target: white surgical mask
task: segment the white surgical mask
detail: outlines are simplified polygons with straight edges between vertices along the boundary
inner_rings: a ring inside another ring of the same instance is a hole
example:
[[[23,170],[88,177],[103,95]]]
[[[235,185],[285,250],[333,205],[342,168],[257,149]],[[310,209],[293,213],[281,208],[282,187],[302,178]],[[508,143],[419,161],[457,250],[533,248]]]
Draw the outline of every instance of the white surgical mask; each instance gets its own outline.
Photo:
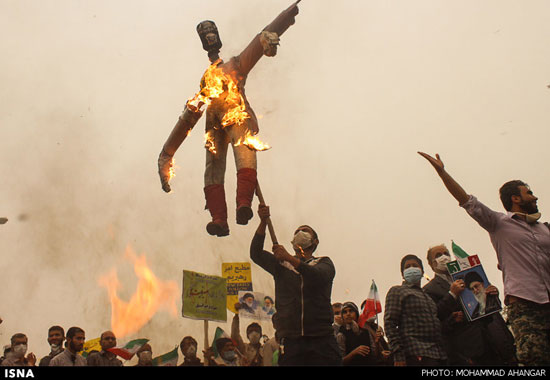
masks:
[[[449,256],[445,254],[444,254],[439,257],[435,259],[436,263],[436,268],[440,271],[446,272],[447,271],[447,267],[446,264],[450,262],[451,262],[451,260]]]
[[[529,224],[533,224],[537,222],[540,218],[541,217],[541,213],[539,212],[532,214],[528,214],[517,212],[515,214],[523,218]]]
[[[185,355],[188,356],[192,357],[196,355],[197,349],[197,347],[193,345],[190,345],[185,352]]]
[[[25,354],[27,350],[27,345],[23,344],[18,344],[20,345],[16,345],[13,349],[14,355],[16,357],[23,357]]]
[[[403,278],[404,276],[405,281],[411,284],[418,284],[422,278],[422,274],[423,274],[421,269],[417,267],[410,267],[406,269],[405,269],[403,273]]]
[[[309,247],[313,244],[313,240],[311,234],[307,232],[303,231],[298,231],[294,236],[293,240],[291,242],[293,246],[296,250],[300,248],[305,249]]]
[[[53,353],[57,353],[61,350],[61,346],[56,344],[52,344],[50,345],[51,349],[52,354]]]
[[[152,360],[152,352],[148,351],[142,351],[139,355],[139,360],[143,363],[150,363]]]

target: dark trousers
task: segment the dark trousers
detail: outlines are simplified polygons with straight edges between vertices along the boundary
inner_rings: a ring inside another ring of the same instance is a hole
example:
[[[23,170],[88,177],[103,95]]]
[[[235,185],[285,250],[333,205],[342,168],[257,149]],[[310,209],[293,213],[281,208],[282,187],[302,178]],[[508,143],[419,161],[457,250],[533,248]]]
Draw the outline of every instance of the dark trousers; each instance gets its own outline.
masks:
[[[342,356],[334,335],[328,335],[330,336],[316,337],[283,338],[281,344],[281,353],[278,364],[281,366],[338,366],[342,364]]]

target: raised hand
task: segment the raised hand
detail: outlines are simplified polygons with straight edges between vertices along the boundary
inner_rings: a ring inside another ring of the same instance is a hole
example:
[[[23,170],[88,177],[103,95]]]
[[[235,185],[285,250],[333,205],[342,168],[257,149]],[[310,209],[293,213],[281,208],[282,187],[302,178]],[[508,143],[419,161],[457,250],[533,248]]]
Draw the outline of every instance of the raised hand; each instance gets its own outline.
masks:
[[[436,154],[435,158],[427,154],[422,152],[418,152],[421,156],[425,158],[433,166],[436,171],[440,172],[444,170],[444,164],[441,159],[439,155],[440,154]]]

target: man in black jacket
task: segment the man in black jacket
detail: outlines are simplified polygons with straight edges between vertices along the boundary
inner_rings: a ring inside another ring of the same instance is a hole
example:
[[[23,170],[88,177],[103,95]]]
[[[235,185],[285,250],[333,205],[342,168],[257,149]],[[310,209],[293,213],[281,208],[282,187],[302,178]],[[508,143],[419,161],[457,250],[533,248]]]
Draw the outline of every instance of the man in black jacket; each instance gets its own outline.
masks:
[[[329,257],[314,257],[313,253],[319,244],[317,233],[309,226],[300,226],[295,232],[293,243],[295,255],[290,255],[282,245],[274,244],[272,253],[263,250],[267,221],[269,217],[269,207],[260,204],[258,212],[260,223],[251,244],[250,255],[254,262],[273,275],[275,284],[276,312],[271,319],[281,341],[279,365],[340,365],[342,357],[334,335],[331,299],[332,284],[335,274],[334,266]]]
[[[438,311],[438,317],[441,321],[445,347],[450,365],[515,365],[515,352],[513,338],[501,315],[498,313],[470,322],[465,315],[458,296],[466,289],[465,281],[460,279],[453,282],[446,268],[445,264],[451,261],[450,253],[444,244],[429,248],[427,256],[428,262],[434,272],[435,276],[423,289],[436,303]]]

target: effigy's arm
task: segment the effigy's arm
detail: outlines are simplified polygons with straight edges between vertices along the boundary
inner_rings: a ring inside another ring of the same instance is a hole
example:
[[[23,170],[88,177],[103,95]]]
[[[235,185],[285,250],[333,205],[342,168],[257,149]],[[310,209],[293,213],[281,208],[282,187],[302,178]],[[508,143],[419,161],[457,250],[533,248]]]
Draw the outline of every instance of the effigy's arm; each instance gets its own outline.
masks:
[[[240,68],[240,74],[244,76],[248,74],[264,53],[264,48],[261,42],[261,34],[257,34],[254,38],[238,57]],[[281,13],[268,25],[263,30],[263,32],[275,33],[277,36],[281,36],[289,27],[295,23],[295,17],[299,11],[297,4],[301,1],[297,1]]]
[[[183,142],[202,115],[202,111],[198,110],[193,110],[186,106],[165,143],[158,159],[158,169],[162,187],[165,192],[170,192],[171,190],[169,183],[172,176],[173,157],[179,147]]]

